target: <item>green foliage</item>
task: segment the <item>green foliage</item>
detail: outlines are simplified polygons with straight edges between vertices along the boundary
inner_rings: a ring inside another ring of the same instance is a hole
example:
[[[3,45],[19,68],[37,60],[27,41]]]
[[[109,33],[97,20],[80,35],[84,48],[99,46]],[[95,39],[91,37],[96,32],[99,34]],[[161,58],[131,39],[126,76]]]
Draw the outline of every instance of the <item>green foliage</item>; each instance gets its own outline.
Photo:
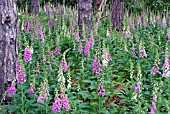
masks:
[[[152,11],[156,11],[163,12],[163,11],[168,9],[166,8],[170,9],[170,1],[168,0],[125,0],[125,7],[129,9],[131,13],[141,13],[143,11],[147,11],[145,10]]]
[[[144,23],[140,22],[141,14],[125,16],[124,21],[124,31],[119,33],[114,30],[112,32],[108,32],[111,28],[111,23],[109,18],[104,18],[99,26],[98,35],[94,34],[94,30],[92,30],[92,36],[95,40],[94,46],[90,51],[90,57],[84,55],[84,53],[81,54],[77,51],[81,43],[84,50],[87,42],[76,42],[75,39],[78,32],[78,22],[76,21],[77,15],[77,9],[73,9],[66,7],[67,12],[64,15],[62,10],[58,10],[54,11],[54,6],[51,13],[49,14],[42,10],[36,17],[23,13],[18,16],[20,32],[18,35],[19,51],[19,61],[25,69],[27,75],[25,83],[18,83],[16,80],[17,86],[17,93],[10,97],[14,99],[10,104],[0,107],[4,114],[10,113],[23,114],[55,114],[52,110],[55,94],[55,90],[58,90],[58,94],[61,94],[61,82],[58,81],[61,71],[66,81],[64,84],[67,86],[69,82],[69,75],[71,78],[71,88],[64,90],[68,97],[71,108],[67,113],[62,107],[60,114],[70,113],[75,114],[127,114],[149,113],[151,109],[154,95],[157,95],[157,100],[156,104],[157,108],[156,113],[169,113],[169,102],[170,98],[169,94],[170,90],[170,79],[161,76],[163,75],[162,67],[164,63],[166,46],[170,49],[167,34],[170,30],[169,26],[163,28],[162,23],[157,22],[159,18],[163,20],[158,13],[149,12],[149,14],[143,14],[144,18]],[[96,53],[100,58],[101,65],[105,51],[109,51],[112,58],[112,60],[108,62],[107,66],[102,66],[101,78],[97,78],[97,74],[93,72],[93,63]],[[48,80],[49,92],[48,100],[44,100],[44,104],[38,103],[37,100],[43,83],[45,79]],[[70,70],[65,72],[61,70],[61,64],[64,57],[61,55],[54,55],[54,51],[56,50],[56,45],[58,45],[62,55],[66,50],[71,49],[66,53],[65,57],[67,64],[70,68]],[[24,51],[28,47],[33,48],[33,58],[31,63],[27,63],[23,61]],[[151,68],[155,65],[155,61],[160,63],[158,65],[160,73],[156,73],[156,75],[151,75]],[[105,95],[102,97],[98,95],[98,88],[103,81],[105,91]],[[33,23],[34,27],[27,34],[24,26],[27,23]],[[141,58],[139,46],[143,46],[148,56]],[[35,92],[33,96],[30,95],[30,86],[31,82],[36,88]],[[137,84],[136,82],[140,82],[141,91],[138,93],[134,91]],[[41,32],[45,33],[44,44],[41,39]],[[49,28],[50,18],[53,22],[53,27]],[[133,30],[129,28],[130,24],[134,25],[135,29]],[[130,32],[130,38],[125,38],[127,32]],[[132,55],[132,50],[135,49],[136,55]],[[136,23],[132,22],[134,18],[138,19]],[[38,25],[40,31],[38,31],[35,25]],[[74,28],[74,34],[72,34],[72,25]],[[85,37],[88,42],[91,38]],[[49,69],[51,65],[53,69]],[[51,16],[54,12],[54,17]],[[37,38],[34,37],[38,34]],[[152,23],[156,21],[156,24]],[[62,12],[63,15],[59,14]],[[48,55],[50,51],[50,56]]]

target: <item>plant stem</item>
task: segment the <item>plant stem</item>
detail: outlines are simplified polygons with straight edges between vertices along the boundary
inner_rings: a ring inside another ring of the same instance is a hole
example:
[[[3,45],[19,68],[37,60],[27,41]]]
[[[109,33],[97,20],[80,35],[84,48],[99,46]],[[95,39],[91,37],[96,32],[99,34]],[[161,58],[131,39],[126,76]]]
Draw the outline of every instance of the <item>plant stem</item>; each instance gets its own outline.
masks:
[[[46,99],[46,114],[48,114],[48,108],[47,110],[48,106],[47,101]]]
[[[21,83],[21,96],[22,108],[21,110],[23,114],[25,114],[24,105],[24,100],[23,96],[24,98],[23,85]]]

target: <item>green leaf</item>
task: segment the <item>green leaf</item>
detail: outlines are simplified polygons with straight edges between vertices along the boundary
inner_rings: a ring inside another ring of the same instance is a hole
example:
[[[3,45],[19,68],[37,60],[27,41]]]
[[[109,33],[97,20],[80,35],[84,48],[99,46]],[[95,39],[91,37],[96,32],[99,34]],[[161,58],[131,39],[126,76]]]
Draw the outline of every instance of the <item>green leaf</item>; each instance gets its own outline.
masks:
[[[87,91],[82,91],[78,92],[78,94],[82,95],[88,98],[92,98],[92,95]]]
[[[80,111],[87,113],[93,113],[91,114],[96,113],[94,112],[96,111],[91,108],[84,108]]]
[[[90,104],[86,103],[83,103],[79,105],[79,108],[86,108],[90,107]]]
[[[119,107],[118,105],[112,102],[113,103],[111,103],[106,106],[110,106]]]
[[[21,107],[17,106],[18,105],[8,105],[7,107],[9,111],[10,112],[14,112]]]

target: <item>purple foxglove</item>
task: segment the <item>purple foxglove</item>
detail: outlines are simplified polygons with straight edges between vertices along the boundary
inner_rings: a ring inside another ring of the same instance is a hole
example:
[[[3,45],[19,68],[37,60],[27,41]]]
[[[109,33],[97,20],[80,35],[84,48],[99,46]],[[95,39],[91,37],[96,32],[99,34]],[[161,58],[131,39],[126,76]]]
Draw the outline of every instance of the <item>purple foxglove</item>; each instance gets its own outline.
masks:
[[[56,113],[57,112],[61,112],[61,108],[62,106],[61,101],[58,97],[53,104],[53,106],[52,111]]]
[[[16,84],[12,83],[9,89],[9,96],[11,96],[16,93],[16,90],[15,85]]]
[[[32,58],[33,50],[26,48],[24,52],[24,59],[26,63],[30,62],[31,63],[32,62]]]

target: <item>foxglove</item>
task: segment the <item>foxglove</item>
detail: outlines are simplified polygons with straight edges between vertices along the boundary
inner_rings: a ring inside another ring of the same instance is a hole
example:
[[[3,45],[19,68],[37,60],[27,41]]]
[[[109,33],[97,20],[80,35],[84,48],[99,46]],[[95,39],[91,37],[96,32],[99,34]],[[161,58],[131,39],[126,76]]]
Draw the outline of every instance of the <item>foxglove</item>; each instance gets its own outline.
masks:
[[[58,97],[53,104],[53,106],[52,111],[56,113],[57,112],[61,112],[61,108],[62,106],[61,101]]]
[[[9,96],[11,96],[16,93],[16,90],[14,82],[13,82],[10,87],[9,90]]]
[[[31,63],[32,62],[32,58],[33,50],[26,48],[24,52],[24,59],[26,63],[30,62]]]

